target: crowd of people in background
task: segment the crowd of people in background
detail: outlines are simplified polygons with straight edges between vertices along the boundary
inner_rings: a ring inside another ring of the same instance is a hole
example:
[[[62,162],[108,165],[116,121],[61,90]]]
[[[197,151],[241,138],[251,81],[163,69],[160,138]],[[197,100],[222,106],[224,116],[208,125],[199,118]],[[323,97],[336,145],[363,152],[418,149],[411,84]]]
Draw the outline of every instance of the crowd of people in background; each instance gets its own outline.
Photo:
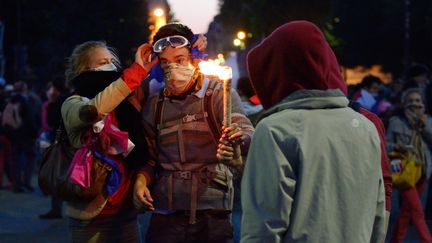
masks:
[[[396,150],[401,151],[413,148],[417,153],[422,155],[422,162],[424,166],[423,174],[420,180],[412,190],[400,192],[400,208],[392,235],[392,242],[401,242],[406,233],[408,225],[411,219],[421,239],[425,242],[431,237],[426,223],[432,221],[432,186],[429,179],[432,172],[432,159],[430,151],[432,147],[432,91],[431,70],[424,64],[413,64],[402,77],[395,77],[392,82],[384,83],[379,77],[371,75],[365,76],[358,85],[348,86],[348,99],[380,117],[387,130],[387,148],[389,152]],[[6,83],[3,79],[0,83],[0,109],[1,113],[0,140],[0,190],[11,190],[15,193],[26,193],[33,192],[36,185],[32,183],[32,178],[37,170],[44,150],[53,142],[56,130],[59,126],[61,119],[61,106],[70,94],[62,80],[49,81],[42,93],[32,89],[32,84],[19,80],[13,83]],[[248,77],[243,77],[238,80],[237,90],[241,99],[244,111],[255,127],[260,120],[260,116],[264,110],[263,106],[252,88]],[[44,219],[62,218],[62,200],[53,197],[50,211],[39,216]],[[106,51],[109,55],[113,55],[104,43],[96,43],[100,49]],[[426,193],[426,205],[424,209],[421,200],[423,193]],[[79,224],[74,224],[71,229],[79,231]],[[92,97],[103,90],[104,86],[96,90]],[[411,141],[414,133],[418,134],[416,142]],[[127,189],[132,190],[133,182],[128,182]],[[116,76],[108,81],[107,85],[120,77]],[[84,238],[88,236],[77,233],[77,238]],[[168,33],[159,38],[169,37],[172,33]],[[76,71],[75,77],[85,70]],[[116,103],[117,106],[128,94]],[[155,121],[152,115],[148,120]],[[140,76],[146,76],[149,70]],[[134,83],[134,89],[139,85]],[[67,124],[68,129],[73,125]]]
[[[55,133],[60,121],[60,109],[61,105],[68,93],[63,80],[55,80],[47,83],[45,89],[40,92],[32,88],[31,84],[22,81],[18,81],[12,84],[4,82],[0,82],[0,106],[1,112],[0,141],[1,147],[0,154],[0,189],[10,189],[15,193],[33,192],[36,185],[32,184],[32,179],[39,167],[43,152],[54,141]],[[41,215],[41,218],[61,218],[61,201],[53,199],[53,209],[46,214]]]

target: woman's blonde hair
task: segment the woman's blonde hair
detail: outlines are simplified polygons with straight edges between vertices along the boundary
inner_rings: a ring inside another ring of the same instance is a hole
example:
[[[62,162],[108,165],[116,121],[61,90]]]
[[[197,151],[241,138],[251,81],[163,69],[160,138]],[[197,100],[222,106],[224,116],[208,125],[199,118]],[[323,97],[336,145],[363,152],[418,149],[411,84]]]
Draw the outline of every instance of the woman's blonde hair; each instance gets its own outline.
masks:
[[[67,59],[68,63],[67,64],[67,68],[65,74],[66,81],[69,87],[71,86],[70,81],[85,70],[88,65],[89,60],[89,56],[94,49],[99,48],[105,48],[112,54],[113,58],[113,64],[120,68],[120,62],[118,57],[115,52],[115,50],[111,47],[107,46],[105,41],[88,41],[76,46],[72,52],[71,56]]]

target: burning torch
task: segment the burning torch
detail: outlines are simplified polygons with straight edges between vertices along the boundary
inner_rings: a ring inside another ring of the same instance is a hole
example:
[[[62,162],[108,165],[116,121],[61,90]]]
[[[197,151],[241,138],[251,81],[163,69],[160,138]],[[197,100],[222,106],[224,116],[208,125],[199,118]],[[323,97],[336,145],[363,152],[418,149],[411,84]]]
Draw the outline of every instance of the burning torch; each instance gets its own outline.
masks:
[[[228,127],[232,122],[232,112],[231,89],[232,71],[231,67],[227,66],[220,66],[218,60],[214,61],[210,60],[208,61],[203,61],[199,63],[200,70],[204,75],[209,76],[218,77],[219,82],[223,83],[223,123],[222,121],[224,127]],[[234,148],[234,159],[228,164],[234,167],[238,167],[243,165],[240,146],[239,144],[235,144],[233,148]]]

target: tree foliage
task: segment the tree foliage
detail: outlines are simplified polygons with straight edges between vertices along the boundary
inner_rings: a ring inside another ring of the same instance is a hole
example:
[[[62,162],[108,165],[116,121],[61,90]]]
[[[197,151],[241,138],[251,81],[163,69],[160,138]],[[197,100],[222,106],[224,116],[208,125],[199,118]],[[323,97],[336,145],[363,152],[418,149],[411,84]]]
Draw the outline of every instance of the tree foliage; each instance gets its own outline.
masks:
[[[234,36],[238,30],[242,29],[252,34],[251,42],[260,40],[269,34],[279,26],[287,22],[294,20],[302,19],[311,21],[322,27],[325,26],[331,7],[330,1],[314,0],[297,1],[277,0],[272,0],[268,1],[264,0],[220,0],[220,12],[214,19],[223,25],[225,32]]]
[[[13,78],[13,71],[11,67],[16,60],[16,56],[12,50],[19,44],[26,47],[27,65],[31,67],[40,79],[50,79],[54,76],[62,76],[64,69],[65,57],[69,56],[74,46],[89,40],[104,40],[111,46],[115,47],[124,64],[128,63],[133,56],[134,50],[140,43],[147,42],[148,33],[147,18],[147,6],[146,1],[138,0],[125,0],[121,1],[111,0],[76,0],[72,1],[60,0],[41,0],[37,1],[27,0],[2,0],[0,7],[0,18],[5,21],[6,26],[5,35],[5,45],[9,51],[6,53],[8,76]]]
[[[330,44],[334,49],[342,65],[348,66],[381,64],[385,69],[397,74],[402,73],[405,62],[419,62],[426,63],[432,66],[432,12],[432,0],[410,0],[411,4],[410,8],[405,7],[406,0],[332,0],[325,1],[313,0],[302,1],[279,0],[220,0],[221,11],[219,15],[215,17],[215,21],[220,22],[228,36],[231,32],[233,37],[237,30],[241,28],[246,30],[254,35],[249,43],[255,43],[272,32],[277,27],[291,20],[302,19],[312,21],[321,28]],[[405,40],[405,15],[409,10],[410,14],[410,38],[407,46]],[[231,41],[226,46],[232,47]]]

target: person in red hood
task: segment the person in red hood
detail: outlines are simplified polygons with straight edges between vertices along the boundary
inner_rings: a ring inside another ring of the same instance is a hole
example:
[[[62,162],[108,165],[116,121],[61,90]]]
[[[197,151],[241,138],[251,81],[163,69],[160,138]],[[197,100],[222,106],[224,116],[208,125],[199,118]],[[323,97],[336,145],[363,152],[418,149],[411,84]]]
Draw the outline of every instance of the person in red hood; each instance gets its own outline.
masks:
[[[379,134],[374,124],[365,117],[349,107],[349,101],[346,97],[346,86],[340,72],[336,57],[318,27],[308,21],[293,21],[278,28],[260,44],[250,51],[247,58],[249,75],[254,89],[266,110],[256,129],[247,158],[242,185],[242,206],[243,212],[241,242],[381,242],[385,239],[385,195],[381,164],[381,151]]]

